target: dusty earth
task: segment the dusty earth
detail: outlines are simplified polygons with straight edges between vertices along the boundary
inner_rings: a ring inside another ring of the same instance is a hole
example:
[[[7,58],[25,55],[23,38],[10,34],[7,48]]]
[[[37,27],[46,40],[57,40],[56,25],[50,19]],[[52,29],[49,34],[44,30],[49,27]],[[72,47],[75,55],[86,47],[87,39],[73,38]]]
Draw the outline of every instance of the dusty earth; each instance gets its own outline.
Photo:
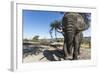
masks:
[[[40,47],[35,46],[31,46],[25,47],[24,45],[23,54],[23,63],[36,62],[41,61],[39,62],[48,61],[63,61],[64,59],[64,55],[62,49],[62,47],[57,47],[43,46],[38,46]],[[80,50],[80,54],[78,58],[80,58],[77,60],[86,60],[91,59],[91,49],[81,48]],[[71,56],[70,59],[68,60],[71,60]]]

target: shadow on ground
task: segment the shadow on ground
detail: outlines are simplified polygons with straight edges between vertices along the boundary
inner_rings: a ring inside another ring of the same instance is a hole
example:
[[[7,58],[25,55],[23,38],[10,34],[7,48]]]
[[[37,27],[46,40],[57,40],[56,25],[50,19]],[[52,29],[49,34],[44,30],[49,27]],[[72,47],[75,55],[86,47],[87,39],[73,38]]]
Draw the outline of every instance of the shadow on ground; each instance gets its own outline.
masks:
[[[23,50],[23,58],[24,58],[30,55],[33,56],[31,55],[37,56],[41,54],[39,53],[42,53],[41,57],[43,57],[39,59],[41,60],[45,58],[49,61],[61,61],[61,59],[64,59],[64,54],[63,50],[59,50],[57,47],[55,50],[47,50],[47,49],[43,47],[38,47],[36,46],[32,47],[34,46],[30,47],[25,47]]]
[[[43,52],[43,56],[45,56],[40,59],[41,60],[45,57],[47,60],[52,61],[61,61],[61,59],[64,59],[64,54],[63,50],[44,50]]]
[[[39,47],[35,46],[33,47],[28,47],[24,49],[23,50],[23,58],[27,57],[29,55],[37,55],[43,51],[40,49],[43,49],[43,47]]]

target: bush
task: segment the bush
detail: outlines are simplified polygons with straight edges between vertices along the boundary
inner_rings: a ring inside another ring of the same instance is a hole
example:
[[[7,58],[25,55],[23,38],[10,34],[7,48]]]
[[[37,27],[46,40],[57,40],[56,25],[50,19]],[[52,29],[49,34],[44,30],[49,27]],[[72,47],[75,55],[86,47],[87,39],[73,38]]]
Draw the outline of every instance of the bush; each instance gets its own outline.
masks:
[[[50,44],[51,43],[44,39],[42,40],[40,40],[40,44],[43,45],[49,46]]]
[[[34,42],[38,42],[39,40],[39,36],[37,35],[33,37],[32,41]]]

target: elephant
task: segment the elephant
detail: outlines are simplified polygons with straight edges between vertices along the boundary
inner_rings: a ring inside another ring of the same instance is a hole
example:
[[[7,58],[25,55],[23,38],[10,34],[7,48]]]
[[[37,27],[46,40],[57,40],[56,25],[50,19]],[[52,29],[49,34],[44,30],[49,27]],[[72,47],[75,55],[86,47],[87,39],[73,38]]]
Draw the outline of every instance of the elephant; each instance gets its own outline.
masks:
[[[83,36],[83,32],[82,34],[83,31],[88,29],[89,28],[89,24],[88,26],[85,21],[84,20],[84,19],[81,14],[80,14],[76,12],[68,12],[64,13],[64,15],[62,19],[62,27],[64,39],[64,43],[63,47],[65,58],[67,61],[69,59],[68,56],[72,56],[73,61],[74,60],[77,60],[78,58],[79,53],[80,55],[80,46]]]

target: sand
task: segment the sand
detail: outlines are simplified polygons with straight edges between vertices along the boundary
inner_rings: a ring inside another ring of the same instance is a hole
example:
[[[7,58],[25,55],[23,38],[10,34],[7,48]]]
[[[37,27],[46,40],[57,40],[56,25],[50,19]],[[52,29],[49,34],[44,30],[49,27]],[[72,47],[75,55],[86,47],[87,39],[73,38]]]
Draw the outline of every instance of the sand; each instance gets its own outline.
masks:
[[[45,46],[41,46],[46,48],[39,48],[39,50],[35,51],[37,53],[32,53],[34,52],[30,53],[29,51],[29,54],[28,52],[26,56],[24,53],[23,62],[23,63],[36,62],[43,62],[48,61],[46,62],[53,61],[63,61],[64,59],[63,60],[64,56],[61,48],[60,46],[59,49],[53,47]],[[81,48],[80,51],[79,59],[77,60],[87,60],[91,59],[91,49],[87,49]],[[67,60],[66,59],[66,61],[67,61]]]

